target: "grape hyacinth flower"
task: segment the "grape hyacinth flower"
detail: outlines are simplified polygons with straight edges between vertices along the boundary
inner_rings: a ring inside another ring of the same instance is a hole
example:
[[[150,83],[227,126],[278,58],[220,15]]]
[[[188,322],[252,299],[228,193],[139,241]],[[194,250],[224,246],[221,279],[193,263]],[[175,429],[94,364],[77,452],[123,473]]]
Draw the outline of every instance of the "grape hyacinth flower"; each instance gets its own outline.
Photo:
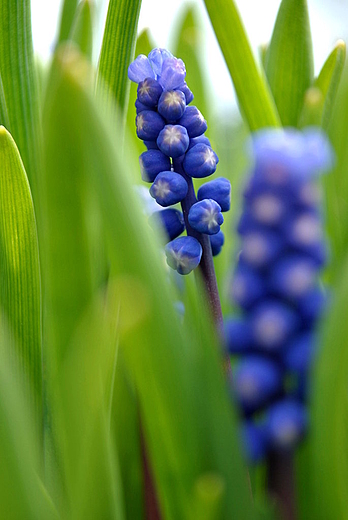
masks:
[[[245,419],[243,430],[247,454],[252,462],[258,462],[267,455],[277,453],[290,453],[305,433],[308,420],[306,408],[306,375],[315,354],[315,324],[325,305],[325,294],[318,281],[318,276],[326,261],[327,248],[323,231],[323,220],[316,181],[319,174],[328,169],[332,162],[332,152],[327,140],[319,130],[309,129],[303,132],[292,129],[259,131],[251,138],[254,161],[253,170],[244,193],[244,204],[238,227],[242,244],[231,287],[231,298],[241,311],[238,316],[227,319],[225,323],[226,346],[230,354],[238,356],[233,383],[233,395],[239,404]]]
[[[147,149],[140,157],[141,176],[144,181],[152,183],[150,193],[160,205],[166,208],[162,217],[157,213],[157,219],[163,223],[169,243],[164,247],[168,265],[182,274],[187,274],[197,267],[200,266],[213,306],[213,314],[221,324],[222,318],[212,258],[220,252],[224,242],[224,236],[220,228],[223,221],[222,213],[230,209],[230,182],[226,179],[220,178],[207,183],[200,188],[197,201],[192,178],[206,178],[215,172],[219,160],[212,148],[209,140],[204,134],[207,129],[207,123],[197,107],[189,105],[193,99],[193,95],[185,81],[186,71],[183,61],[175,57],[167,50],[156,48],[151,51],[148,56],[140,55],[129,65],[128,78],[138,84],[136,106],[136,128],[137,136],[142,139]],[[182,218],[178,218],[177,210],[170,212],[171,206],[181,202]],[[182,221],[186,230],[187,236],[179,236],[183,232]]]

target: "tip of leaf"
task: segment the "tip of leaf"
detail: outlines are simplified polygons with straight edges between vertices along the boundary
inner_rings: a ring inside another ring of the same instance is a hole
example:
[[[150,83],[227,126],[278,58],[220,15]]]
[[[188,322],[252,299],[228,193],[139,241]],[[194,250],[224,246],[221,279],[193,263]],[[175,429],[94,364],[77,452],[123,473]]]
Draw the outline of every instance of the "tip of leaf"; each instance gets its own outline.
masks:
[[[343,39],[340,39],[336,41],[335,48],[337,49],[346,50],[346,45]]]

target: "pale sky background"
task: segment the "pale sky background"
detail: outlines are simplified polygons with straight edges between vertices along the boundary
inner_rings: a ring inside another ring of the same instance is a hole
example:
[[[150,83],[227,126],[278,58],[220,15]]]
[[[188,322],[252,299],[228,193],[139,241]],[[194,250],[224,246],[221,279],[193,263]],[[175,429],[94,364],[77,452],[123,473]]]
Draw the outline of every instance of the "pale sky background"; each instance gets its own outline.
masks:
[[[342,38],[346,41],[348,34],[348,0],[308,0],[314,50],[315,70],[317,74],[337,39]],[[202,55],[208,69],[215,95],[215,103],[218,108],[235,107],[235,99],[232,84],[206,13],[203,0],[192,0],[190,4],[195,5],[201,16],[205,37]],[[143,0],[141,10],[139,22],[139,31],[148,26],[157,45],[161,47],[168,47],[172,25],[176,23],[184,6],[188,3],[183,0]],[[281,0],[235,0],[240,12],[255,54],[260,45],[269,41],[279,5]],[[32,16],[34,47],[38,55],[44,60],[49,57],[55,39],[60,10],[60,0],[32,0]],[[96,0],[96,11],[98,18],[98,27],[95,34],[96,44],[100,45],[103,24],[106,14],[107,0]]]

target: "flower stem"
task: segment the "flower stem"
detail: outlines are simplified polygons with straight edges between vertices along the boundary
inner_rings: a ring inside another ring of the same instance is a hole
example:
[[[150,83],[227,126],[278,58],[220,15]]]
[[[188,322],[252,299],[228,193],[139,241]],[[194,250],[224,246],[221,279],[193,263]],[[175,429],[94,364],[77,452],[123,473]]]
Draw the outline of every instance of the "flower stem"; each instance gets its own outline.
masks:
[[[182,161],[179,159],[173,159],[174,171],[184,177],[188,185],[188,192],[185,198],[181,203],[187,234],[195,238],[200,242],[203,251],[201,261],[199,267],[203,277],[205,287],[207,292],[208,300],[214,321],[218,329],[221,330],[223,322],[222,312],[214,266],[210,241],[209,236],[198,232],[191,227],[188,221],[188,214],[191,207],[197,201],[193,185],[192,178],[185,173],[182,166]]]
[[[273,452],[268,457],[267,463],[268,477],[268,490],[270,497],[274,499],[279,510],[281,520],[296,520],[297,514],[295,491],[295,479],[293,454],[290,452],[285,453]]]

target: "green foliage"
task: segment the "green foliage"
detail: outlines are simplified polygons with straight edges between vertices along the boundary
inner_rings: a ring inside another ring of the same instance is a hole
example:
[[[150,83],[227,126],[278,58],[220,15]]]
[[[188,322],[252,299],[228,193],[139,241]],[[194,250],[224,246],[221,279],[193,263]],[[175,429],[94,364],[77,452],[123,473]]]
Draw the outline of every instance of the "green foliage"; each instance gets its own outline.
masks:
[[[201,278],[190,275],[180,282],[167,270],[161,254],[163,243],[148,225],[133,185],[141,181],[137,159],[144,145],[133,143],[136,88],[126,77],[134,52],[146,54],[155,46],[146,30],[136,39],[140,0],[110,0],[97,71],[92,63],[94,10],[92,0],[67,0],[63,1],[57,46],[50,67],[37,70],[32,47],[29,0],[21,2],[6,0],[0,3],[0,152],[0,514],[1,518],[63,520],[95,519],[138,520],[146,515],[144,459],[149,466],[163,519],[222,520],[276,519],[276,510],[267,498],[265,467],[250,473],[250,482],[239,439],[239,419],[228,392],[221,353],[221,340],[209,316]],[[208,134],[220,157],[219,173],[232,180],[233,209],[226,219],[226,247],[216,264],[224,311],[229,308],[228,283],[237,236],[231,232],[239,209],[246,158],[242,148],[250,130],[285,125],[320,125],[329,131],[338,158],[333,172],[324,181],[327,219],[333,259],[326,275],[336,293],[333,305],[318,331],[322,346],[313,372],[312,431],[297,460],[300,518],[346,518],[348,500],[346,451],[347,387],[346,310],[348,284],[347,261],[348,80],[346,71],[339,89],[346,48],[340,41],[327,59],[317,79],[313,79],[310,29],[306,1],[283,0],[269,47],[262,52],[262,70],[258,68],[233,0],[204,0],[235,88],[244,122],[224,114],[211,121],[201,46],[202,32],[195,11],[189,6],[178,23],[172,51],[186,62],[188,86],[194,91],[195,103],[209,121]],[[174,308],[178,300],[184,301],[185,314],[182,318]],[[40,90],[37,84],[38,71],[42,81]]]
[[[273,33],[266,57],[265,68],[267,76],[283,126],[297,126],[300,113],[303,105],[305,92],[313,82],[313,66],[312,45],[307,5],[307,0],[282,0],[279,10]]]

